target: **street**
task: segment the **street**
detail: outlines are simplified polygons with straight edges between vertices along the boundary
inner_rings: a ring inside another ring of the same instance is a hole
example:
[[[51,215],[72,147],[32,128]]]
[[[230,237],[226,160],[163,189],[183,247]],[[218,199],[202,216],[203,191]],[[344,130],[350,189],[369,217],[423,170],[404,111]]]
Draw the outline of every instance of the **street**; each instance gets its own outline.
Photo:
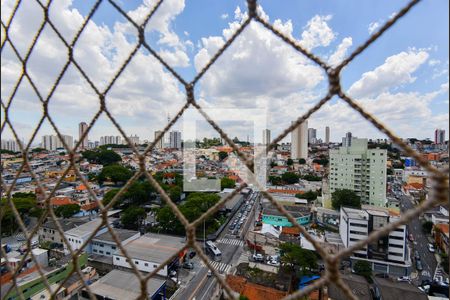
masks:
[[[414,250],[418,251],[422,262],[423,270],[419,274],[419,279],[432,279],[437,263],[434,253],[431,253],[428,249],[428,244],[429,242],[422,230],[422,223],[419,218],[413,218],[408,225],[408,232],[414,236],[414,242],[410,244],[412,244],[411,251],[412,256],[414,256]],[[401,212],[406,211],[414,208],[414,205],[411,200],[409,196],[405,195],[400,196],[401,204]],[[412,259],[413,269],[415,269],[415,260]]]
[[[244,251],[244,242],[243,238],[248,230],[253,228],[255,217],[255,207],[259,206],[259,201],[255,201],[250,212],[243,225],[238,231],[236,235],[231,234],[229,229],[225,228],[218,238],[213,243],[218,247],[222,254],[222,259],[219,261],[210,260],[210,263],[214,269],[224,276],[229,273],[233,266],[235,266],[239,258]],[[198,300],[202,300],[211,299],[217,287],[217,279],[213,276],[207,277],[208,269],[204,262],[197,257],[190,261],[193,261],[195,268],[189,272],[192,272],[190,280],[183,285],[181,290],[174,299],[181,300],[189,300],[193,299]],[[239,213],[239,210],[238,210],[232,218],[236,218]],[[245,203],[243,203],[241,207],[245,207]]]

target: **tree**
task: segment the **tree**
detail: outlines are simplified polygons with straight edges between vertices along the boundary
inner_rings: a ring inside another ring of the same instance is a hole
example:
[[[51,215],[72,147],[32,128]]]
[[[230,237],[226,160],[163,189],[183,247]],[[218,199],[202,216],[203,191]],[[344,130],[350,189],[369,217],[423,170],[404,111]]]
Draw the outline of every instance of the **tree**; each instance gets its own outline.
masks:
[[[356,261],[353,267],[354,272],[359,275],[364,276],[369,283],[372,283],[371,274],[372,276],[372,270],[371,263],[367,261],[359,260],[357,261]]]
[[[79,212],[80,212],[81,209],[79,205],[77,204],[66,204],[68,205],[63,205],[56,208],[55,213],[56,215],[60,217],[67,218],[71,217]]]
[[[281,178],[285,183],[290,184],[298,183],[299,181],[299,176],[297,174],[290,172],[285,172],[282,176]]]
[[[37,147],[39,148],[35,148],[30,151],[33,153],[37,153],[46,152],[47,150],[43,148]]]
[[[360,198],[354,191],[347,189],[337,189],[336,191],[332,193],[332,207],[337,210],[342,206],[344,206],[356,208],[361,208],[361,202]]]
[[[98,162],[104,166],[114,164],[121,161],[122,159],[120,155],[115,152],[111,150],[102,150],[104,151],[100,151],[98,155]]]
[[[9,150],[4,149],[0,149],[0,153],[3,154],[7,154],[12,155],[16,154],[16,152]]]
[[[168,190],[168,194],[171,200],[175,202],[178,202],[180,199],[182,193],[182,189],[178,186],[170,186]]]
[[[422,228],[424,232],[424,233],[428,234],[432,234],[431,233],[433,227],[433,223],[431,221],[427,221],[422,224]]]
[[[387,168],[387,175],[394,175],[394,173],[392,169],[391,168]]]
[[[2,198],[0,204],[0,209],[1,227],[2,233],[12,233],[19,228],[17,220],[10,205],[8,200],[6,198]],[[43,211],[37,207],[37,203],[35,198],[33,198],[34,194],[33,196],[25,197],[18,197],[12,196],[11,200],[19,213],[19,214],[23,221],[27,216],[39,216],[39,213]],[[16,194],[21,194],[17,193]]]
[[[311,190],[308,191],[302,194],[297,194],[294,196],[300,199],[305,199],[309,201],[312,201],[317,199],[318,193]]]
[[[306,160],[302,158],[299,159],[299,164],[306,164]]]
[[[319,176],[314,175],[310,174],[308,174],[303,176],[302,175],[302,179],[309,181],[322,181],[322,178]]]
[[[105,194],[102,200],[102,204],[105,206],[109,204],[117,193],[121,190],[119,189],[112,189],[105,193]],[[121,198],[120,198],[113,204],[113,208],[118,208],[122,202]]]
[[[282,181],[281,177],[277,176],[269,176],[269,178],[268,178],[272,185],[282,185]]]
[[[225,177],[221,179],[221,189],[230,188],[235,188],[236,184],[235,180],[231,179],[227,177]]]
[[[280,244],[281,258],[281,263],[286,267],[294,271],[299,272],[303,275],[307,275],[317,269],[317,258],[316,254],[312,251],[303,248],[296,244],[295,244],[289,242],[287,243]]]
[[[288,166],[292,166],[294,162],[293,161],[291,158],[289,158],[286,163],[287,163]]]
[[[118,182],[124,183],[132,177],[133,173],[128,169],[120,165],[110,165],[104,167],[101,172],[98,176],[98,182],[101,184],[108,179],[112,181],[116,184],[120,183]]]
[[[125,228],[127,229],[138,230],[140,225],[142,221],[146,216],[146,212],[145,212],[144,208],[133,206],[131,206],[124,211],[121,216],[121,221]]]
[[[220,151],[218,154],[219,158],[221,161],[224,160],[227,156],[228,158],[228,153],[223,151]]]
[[[316,163],[323,166],[327,166],[329,162],[329,161],[325,156],[321,155],[322,156],[318,156],[320,157],[315,159],[314,158],[313,163]]]

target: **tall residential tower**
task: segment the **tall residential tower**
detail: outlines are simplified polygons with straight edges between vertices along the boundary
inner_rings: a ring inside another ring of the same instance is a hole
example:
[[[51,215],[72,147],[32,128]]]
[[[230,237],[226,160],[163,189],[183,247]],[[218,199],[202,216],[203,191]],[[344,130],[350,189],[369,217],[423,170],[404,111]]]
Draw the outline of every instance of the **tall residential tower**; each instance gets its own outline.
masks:
[[[302,123],[292,131],[291,136],[291,158],[294,159],[307,159],[308,155],[308,123],[306,119],[303,123]]]

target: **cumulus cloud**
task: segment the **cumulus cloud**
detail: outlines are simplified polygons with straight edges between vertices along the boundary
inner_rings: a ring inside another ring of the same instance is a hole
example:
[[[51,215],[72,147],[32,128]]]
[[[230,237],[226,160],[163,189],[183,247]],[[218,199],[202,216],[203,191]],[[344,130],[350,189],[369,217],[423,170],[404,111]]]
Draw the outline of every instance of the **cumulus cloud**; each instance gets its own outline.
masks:
[[[351,37],[347,37],[342,40],[342,41],[338,46],[335,52],[329,57],[328,62],[331,66],[337,66],[345,57],[349,48],[351,47],[353,42]]]
[[[316,15],[310,20],[309,20],[302,33],[300,42],[306,49],[310,50],[317,47],[321,46],[325,47],[329,45],[335,38],[335,34],[329,26],[327,22],[331,20],[333,16],[329,15],[324,16]]]
[[[221,19],[225,20],[226,19],[230,16],[226,13],[225,13],[221,15]]]
[[[364,73],[361,78],[351,86],[348,92],[354,97],[359,97],[370,96],[387,90],[391,88],[414,82],[416,78],[411,75],[428,59],[429,54],[426,51],[413,49],[406,52],[405,51],[388,57],[382,65],[369,72]]]
[[[368,27],[368,30],[369,34],[373,34],[380,26],[380,25],[379,21],[375,21],[377,22],[371,22]]]

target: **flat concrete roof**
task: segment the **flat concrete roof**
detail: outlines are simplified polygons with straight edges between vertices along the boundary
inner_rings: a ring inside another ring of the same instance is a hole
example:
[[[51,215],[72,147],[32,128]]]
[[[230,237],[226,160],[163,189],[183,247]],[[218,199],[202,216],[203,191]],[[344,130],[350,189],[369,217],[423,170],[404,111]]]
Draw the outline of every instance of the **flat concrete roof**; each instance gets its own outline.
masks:
[[[354,219],[368,220],[369,215],[368,214],[367,212],[363,210],[346,207],[341,207],[342,210],[349,218]]]
[[[94,230],[96,230],[99,225],[101,224],[102,220],[101,218],[97,218],[93,220],[92,220],[77,227],[71,229],[65,232],[65,234],[74,236],[81,237],[91,234]],[[116,220],[118,219],[116,218],[108,218],[108,220],[109,224],[110,224]]]
[[[287,206],[282,206],[295,218],[302,217],[310,214],[312,210],[308,207],[304,206],[295,206],[285,205]],[[267,204],[269,205],[264,205],[263,212],[264,215],[283,216],[284,216],[276,207],[271,204]]]
[[[132,241],[126,245],[124,247],[127,252],[131,258],[158,263],[162,263],[175,254],[185,245],[185,238],[159,234],[148,233]]]
[[[140,295],[141,288],[140,283],[137,277],[134,273],[118,270],[113,270],[89,286],[92,293],[106,298],[126,300],[137,299]],[[147,283],[148,298],[154,295],[161,287],[165,282],[165,280],[153,277]]]
[[[358,275],[352,274],[341,274],[342,279],[350,288],[353,294],[357,299],[364,300],[372,300],[372,297],[370,293],[369,285],[364,277]],[[328,294],[329,298],[334,299],[341,300],[348,299],[348,298],[341,289],[337,287],[334,283],[328,283]]]
[[[138,231],[134,231],[125,229],[113,229],[114,233],[116,234],[118,238],[121,242],[126,240],[139,233]],[[93,237],[93,241],[107,242],[111,243],[115,243],[115,241],[109,231],[99,235],[94,238]]]

